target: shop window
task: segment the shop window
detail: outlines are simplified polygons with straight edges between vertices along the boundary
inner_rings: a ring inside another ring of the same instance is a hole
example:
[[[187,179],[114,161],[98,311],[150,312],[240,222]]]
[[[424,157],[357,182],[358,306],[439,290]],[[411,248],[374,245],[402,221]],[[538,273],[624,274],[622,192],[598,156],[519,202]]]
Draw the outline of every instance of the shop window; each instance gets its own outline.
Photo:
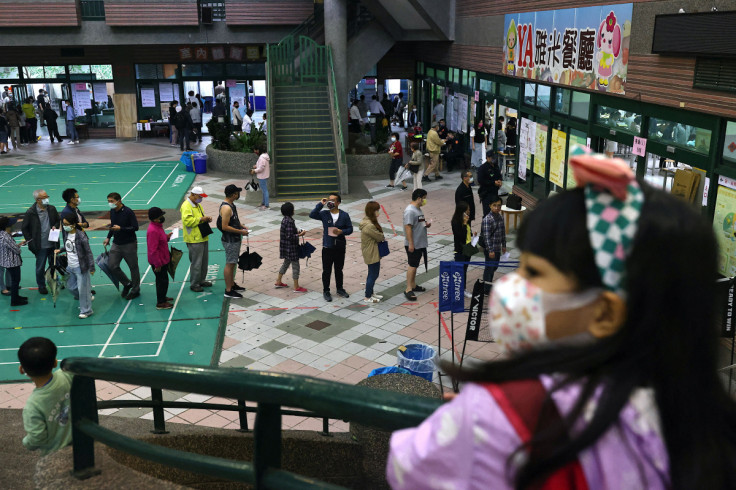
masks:
[[[724,160],[734,163],[736,163],[736,122],[732,121],[729,121],[726,126],[726,130],[725,141],[723,151],[723,156]]]
[[[137,79],[154,79],[159,78],[159,74],[161,71],[161,65],[153,64],[136,64],[135,66]]]
[[[464,86],[467,86],[468,84],[468,71],[466,70],[462,70],[462,80],[461,84]]]
[[[202,65],[198,64],[187,64],[182,66],[182,76],[187,77],[197,77],[202,76]]]
[[[632,112],[611,108],[604,106],[599,106],[597,122],[613,129],[627,132],[639,135],[641,124],[641,116]]]
[[[550,109],[551,87],[544,85],[537,85],[537,104],[538,108],[548,113]]]
[[[570,109],[572,93],[570,90],[566,89],[558,88],[556,91],[554,108],[555,112],[565,114],[570,114]]]
[[[536,84],[532,83],[524,83],[524,98],[523,103],[532,106],[536,106]]]
[[[226,75],[236,77],[245,77],[247,74],[247,64],[226,64]]]
[[[435,76],[435,69],[430,67],[427,67],[426,70],[426,75],[431,78],[434,78]]]
[[[493,82],[489,80],[480,79],[480,91],[486,92],[492,94],[494,89],[493,88]]]
[[[112,65],[91,65],[91,74],[98,80],[113,80]]]
[[[446,78],[447,76],[445,71],[443,70],[437,70],[436,74],[436,78],[442,81],[446,80]]]
[[[162,74],[159,78],[171,79],[175,79],[177,77],[177,73],[178,65],[176,64],[163,64],[162,67]]]
[[[28,79],[39,79],[44,78],[44,73],[43,66],[23,66],[22,68],[23,72],[23,76]]]
[[[581,119],[587,120],[589,116],[590,94],[583,92],[572,92],[572,97],[571,110],[570,114],[574,117]]]
[[[209,76],[214,77],[223,76],[224,70],[224,64],[209,63],[209,64],[201,64],[202,70],[202,76]]]
[[[418,62],[417,63],[417,73],[420,75],[424,74],[424,62],[420,62],[422,61]]]
[[[18,67],[0,67],[0,79],[15,79],[19,78],[19,72]]]
[[[477,72],[472,71],[468,71],[468,87],[472,88],[475,87],[476,73]]]
[[[650,118],[648,138],[652,140],[661,142],[665,144],[673,144],[705,155],[709,152],[711,137],[711,131],[706,129],[696,127],[678,122],[669,121],[655,118]]]
[[[90,72],[90,65],[69,65],[69,73],[72,74],[89,74]]]
[[[519,92],[519,88],[516,86],[501,83],[499,89],[499,96],[503,98],[509,99],[509,101],[518,99]]]
[[[44,74],[45,78],[65,78],[66,74],[66,66],[44,66]]]

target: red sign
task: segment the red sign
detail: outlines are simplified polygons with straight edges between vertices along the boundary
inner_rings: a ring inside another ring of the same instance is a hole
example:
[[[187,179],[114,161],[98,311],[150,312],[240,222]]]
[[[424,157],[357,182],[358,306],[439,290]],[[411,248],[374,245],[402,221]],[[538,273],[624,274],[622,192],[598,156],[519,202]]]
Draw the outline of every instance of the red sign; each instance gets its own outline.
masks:
[[[184,61],[193,59],[192,48],[188,47],[183,47],[179,49],[180,59],[180,60]]]
[[[208,57],[207,47],[198,47],[196,48],[195,49],[195,59],[198,61],[207,61]]]
[[[212,60],[216,61],[220,61],[225,59],[225,51],[224,47],[219,46],[221,47],[212,47]]]

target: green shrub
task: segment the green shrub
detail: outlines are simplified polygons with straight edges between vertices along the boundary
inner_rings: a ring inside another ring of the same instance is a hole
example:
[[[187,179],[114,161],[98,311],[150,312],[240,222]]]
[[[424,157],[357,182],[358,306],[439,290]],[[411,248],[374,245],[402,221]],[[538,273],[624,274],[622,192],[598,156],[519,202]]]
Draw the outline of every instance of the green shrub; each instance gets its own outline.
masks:
[[[212,143],[215,149],[227,151],[230,147],[231,125],[228,123],[218,123],[214,117],[207,124],[208,131],[212,138]]]
[[[255,148],[264,147],[267,145],[267,138],[266,133],[254,127],[253,126],[250,133],[243,133],[234,137],[230,142],[230,150],[240,152],[251,153]]]

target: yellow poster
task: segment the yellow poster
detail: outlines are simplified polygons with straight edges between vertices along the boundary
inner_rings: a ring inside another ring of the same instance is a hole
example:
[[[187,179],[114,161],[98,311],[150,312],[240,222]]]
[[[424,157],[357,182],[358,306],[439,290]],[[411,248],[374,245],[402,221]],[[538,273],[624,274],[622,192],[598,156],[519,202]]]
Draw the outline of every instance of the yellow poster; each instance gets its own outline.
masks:
[[[719,245],[720,260],[719,263],[719,272],[725,276],[732,276],[736,275],[736,236],[733,235],[736,231],[736,190],[723,186],[719,185],[717,189],[717,194],[713,225]]]
[[[569,150],[570,152],[575,145],[579,145],[585,147],[587,144],[587,138],[571,134],[569,138]],[[572,170],[566,161],[567,170],[566,189],[572,189],[576,187],[576,182],[574,178]]]
[[[566,133],[557,129],[553,129],[552,132],[551,150],[550,161],[550,171],[549,180],[554,184],[563,188],[566,141]]]
[[[547,126],[540,124],[536,124],[536,149],[534,155],[534,173],[544,178],[546,177],[546,159],[547,137]]]

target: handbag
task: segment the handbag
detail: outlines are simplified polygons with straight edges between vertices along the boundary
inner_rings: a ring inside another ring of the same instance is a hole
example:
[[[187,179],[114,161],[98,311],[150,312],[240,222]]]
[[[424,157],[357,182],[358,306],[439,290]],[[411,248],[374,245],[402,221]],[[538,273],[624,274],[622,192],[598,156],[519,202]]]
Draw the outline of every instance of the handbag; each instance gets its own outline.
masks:
[[[471,257],[479,252],[479,247],[475,246],[470,243],[466,243],[463,247],[462,250],[462,254],[467,257]]]
[[[170,260],[167,266],[168,272],[172,279],[174,279],[176,270],[179,263],[183,255],[182,251],[172,246],[170,252]]]
[[[209,222],[199,223],[198,228],[203,238],[208,236],[213,233],[213,231],[209,223],[207,223]]]
[[[507,198],[506,207],[513,210],[521,210],[522,206],[522,201],[521,197],[515,194],[512,194]]]
[[[385,241],[379,242],[378,243],[378,249],[379,257],[384,257],[390,254],[390,253],[389,247],[387,241],[383,240]]]
[[[250,189],[254,191],[256,191],[259,189],[260,185],[258,182],[257,183],[253,177],[250,182],[246,183],[245,187],[245,191]]]

